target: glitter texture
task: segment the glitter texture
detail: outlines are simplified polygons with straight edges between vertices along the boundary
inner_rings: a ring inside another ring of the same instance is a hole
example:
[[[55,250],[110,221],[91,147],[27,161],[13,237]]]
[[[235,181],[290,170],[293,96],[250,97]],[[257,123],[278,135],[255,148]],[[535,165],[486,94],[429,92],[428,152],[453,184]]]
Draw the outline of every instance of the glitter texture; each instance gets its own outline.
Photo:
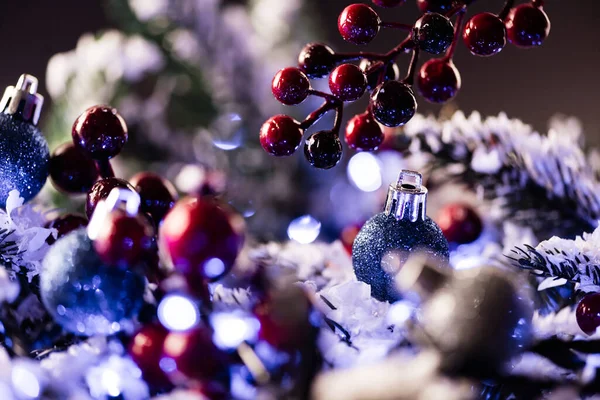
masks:
[[[395,289],[393,279],[411,251],[418,251],[423,252],[444,263],[448,263],[449,255],[448,244],[439,227],[429,217],[412,222],[408,220],[397,220],[393,217],[384,213],[380,213],[368,220],[358,234],[354,242],[352,254],[353,267],[357,278],[371,286],[372,296],[381,301],[396,301],[399,297]]]
[[[143,277],[135,273],[104,265],[95,252],[85,229],[81,228],[59,239],[51,248],[44,259],[42,271],[40,275],[40,287],[43,303],[56,321],[69,331],[83,335],[108,334],[131,327],[131,320],[142,306],[145,287],[145,281]]]
[[[0,161],[0,207],[5,208],[9,192],[16,189],[26,201],[34,197],[42,188],[48,175],[49,148],[46,141],[37,127],[33,125],[14,118],[10,115],[0,114]]]

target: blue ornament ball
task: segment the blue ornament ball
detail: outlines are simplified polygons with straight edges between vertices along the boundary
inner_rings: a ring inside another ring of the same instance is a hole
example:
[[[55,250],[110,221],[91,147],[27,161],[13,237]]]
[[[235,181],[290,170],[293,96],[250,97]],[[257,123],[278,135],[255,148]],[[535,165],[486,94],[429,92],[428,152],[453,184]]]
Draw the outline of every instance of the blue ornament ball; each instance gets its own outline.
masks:
[[[40,274],[40,290],[43,303],[54,319],[68,331],[81,335],[110,334],[132,327],[133,320],[143,305],[143,296],[145,289],[145,278],[137,273],[106,265],[101,261],[88,236],[85,228],[80,228],[61,238],[51,247],[43,261],[43,268]]]
[[[449,251],[448,244],[440,228],[428,217],[413,222],[406,219],[397,219],[393,216],[385,213],[379,213],[366,222],[356,237],[353,245],[352,256],[354,270],[357,278],[371,286],[371,295],[381,301],[394,302],[400,298],[395,288],[394,277],[410,255],[416,251],[423,253],[442,263],[447,263],[449,259]]]
[[[46,141],[38,127],[30,123],[17,119],[12,115],[0,113],[0,207],[5,209],[9,191],[18,190],[21,196],[27,201],[34,197],[41,189],[45,183],[48,175],[49,149]]]

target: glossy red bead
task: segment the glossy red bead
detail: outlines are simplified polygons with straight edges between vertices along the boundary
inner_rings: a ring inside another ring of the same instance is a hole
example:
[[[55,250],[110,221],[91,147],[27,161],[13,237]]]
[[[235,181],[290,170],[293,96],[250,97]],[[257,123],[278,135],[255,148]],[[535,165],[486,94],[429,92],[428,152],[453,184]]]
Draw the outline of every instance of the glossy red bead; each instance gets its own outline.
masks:
[[[419,72],[417,80],[417,86],[422,96],[429,101],[435,103],[443,103],[455,97],[461,86],[461,78],[459,72],[451,60],[447,60],[443,59],[432,59],[423,64]]]
[[[593,293],[585,296],[579,303],[576,310],[576,317],[577,323],[583,332],[591,335],[596,332],[596,328],[600,325],[600,293]]]
[[[506,44],[506,30],[503,21],[495,14],[485,12],[474,15],[466,24],[463,31],[463,41],[472,54],[480,56],[490,56],[498,53],[503,49]]]
[[[399,6],[405,3],[406,0],[372,0],[373,3],[378,6],[388,8]]]
[[[154,323],[143,326],[139,332],[133,337],[128,347],[128,354],[141,370],[143,379],[154,390],[162,390],[170,388],[171,384],[169,379],[165,372],[161,369],[160,364],[163,354],[164,341],[170,332],[159,323]]]
[[[107,178],[96,182],[88,192],[86,202],[86,206],[85,208],[88,218],[90,218],[96,206],[99,201],[107,198],[111,191],[116,188],[128,189],[135,193],[135,189],[127,181],[117,178]]]
[[[301,103],[308,97],[310,88],[310,81],[304,72],[297,68],[284,68],[276,74],[272,82],[272,93],[277,100],[283,104],[288,105],[296,105]]]
[[[200,279],[217,280],[228,272],[233,266],[244,240],[244,226],[243,219],[226,206],[213,199],[198,197],[188,197],[179,201],[167,215],[160,228],[159,238],[175,269],[184,275],[194,279]]]
[[[425,13],[426,12],[434,12],[443,14],[453,9],[458,3],[456,0],[417,0],[417,4],[421,12]]]
[[[142,212],[147,213],[151,216],[156,226],[161,222],[166,214],[174,205],[178,198],[178,194],[172,183],[159,175],[151,172],[143,172],[137,174],[130,179],[130,183],[140,195],[141,201],[140,207]]]
[[[384,137],[382,129],[369,112],[366,112],[355,116],[347,124],[345,135],[345,140],[351,148],[361,151],[374,151],[383,143]]]
[[[350,5],[343,10],[338,19],[338,29],[342,37],[347,41],[354,44],[359,45],[367,44],[372,41],[379,31],[380,27],[380,19],[377,13],[370,7],[364,4],[357,3]]]
[[[336,64],[336,59],[334,51],[329,47],[320,43],[310,43],[305,46],[300,53],[298,61],[299,67],[309,78],[317,79],[325,77],[332,71]]]
[[[359,67],[353,64],[344,64],[335,68],[331,74],[329,80],[329,85],[331,92],[341,100],[345,102],[350,102],[358,100],[366,92],[367,82],[365,75]]]
[[[275,156],[287,156],[293,154],[301,143],[303,132],[299,122],[288,116],[284,115],[276,115],[265,122],[261,128],[260,133],[260,143],[264,150]]]
[[[544,10],[540,7],[536,7],[530,4],[521,4],[511,9],[505,21],[508,39],[511,43],[519,47],[528,48],[540,46],[548,36],[550,31],[551,25],[550,21]]]
[[[86,152],[92,158],[96,160],[105,160],[117,156],[126,143],[128,138],[128,132],[126,124],[122,117],[118,114],[117,110],[108,106],[93,106],[81,114],[76,120],[72,129],[72,134],[73,142]]]
[[[483,229],[483,224],[481,218],[477,212],[467,204],[450,204],[441,209],[436,220],[444,235],[449,242],[457,244],[465,244],[470,243],[479,238]]]
[[[68,193],[85,193],[89,190],[99,177],[99,174],[95,162],[82,150],[71,142],[60,145],[52,154],[49,161],[49,173],[53,184],[58,190]]]
[[[86,227],[88,223],[88,219],[82,215],[69,213],[59,216],[56,218],[47,222],[45,225],[46,228],[57,229],[57,237],[55,238],[51,236],[46,240],[50,244],[54,243],[55,241],[70,232],[81,227]]]

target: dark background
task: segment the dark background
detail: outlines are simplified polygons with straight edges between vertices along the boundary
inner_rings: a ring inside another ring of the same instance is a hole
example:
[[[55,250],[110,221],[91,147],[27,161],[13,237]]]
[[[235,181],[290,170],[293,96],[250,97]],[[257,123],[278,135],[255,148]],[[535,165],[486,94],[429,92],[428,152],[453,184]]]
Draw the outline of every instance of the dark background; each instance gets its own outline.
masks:
[[[547,43],[539,49],[521,50],[508,46],[499,55],[489,58],[472,57],[461,43],[458,47],[455,63],[462,74],[463,87],[457,99],[457,106],[467,112],[477,109],[485,115],[506,111],[510,117],[518,117],[544,131],[548,118],[557,113],[580,117],[591,144],[600,145],[600,104],[598,97],[600,90],[600,0],[549,0],[545,8],[553,25]],[[25,1],[3,0],[0,15],[0,52],[3,56],[0,65],[0,86],[13,85],[21,72],[35,74],[43,83],[46,63],[54,53],[73,49],[81,33],[96,31],[112,25],[111,19],[106,16],[101,0],[29,0]],[[315,26],[327,26],[330,32],[315,32],[314,40],[327,40],[336,49],[352,49],[336,35],[336,15],[352,0],[313,0],[313,18],[323,21]],[[406,22],[414,21],[416,7],[413,0],[409,0],[405,6],[382,14],[384,19]],[[384,50],[393,46],[401,33],[391,32],[377,38],[370,48]],[[470,15],[477,11],[499,11],[504,1],[480,0],[471,8]],[[420,112],[438,111],[439,107],[420,101]],[[408,59],[400,59],[401,68],[405,70]],[[290,65],[296,61],[291,58]]]

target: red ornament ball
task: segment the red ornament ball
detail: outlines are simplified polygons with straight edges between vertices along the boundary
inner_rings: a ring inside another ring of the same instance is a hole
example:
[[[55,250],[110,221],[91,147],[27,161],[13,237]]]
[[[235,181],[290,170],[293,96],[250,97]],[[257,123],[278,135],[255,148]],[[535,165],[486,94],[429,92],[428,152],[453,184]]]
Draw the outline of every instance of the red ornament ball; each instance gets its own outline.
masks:
[[[600,325],[600,293],[593,293],[585,296],[579,303],[576,310],[576,319],[578,324],[582,331],[590,335],[596,332],[596,328]]]
[[[81,227],[86,227],[88,223],[88,219],[82,215],[69,213],[60,216],[52,220],[47,222],[45,225],[46,228],[55,229],[57,230],[57,235],[56,239],[50,235],[47,240],[48,244],[51,244],[68,233]]]
[[[117,110],[108,106],[93,106],[80,115],[76,120],[73,126],[72,131],[73,142],[82,149],[92,158],[96,160],[104,160],[109,159],[117,155],[122,149],[126,143],[128,138],[128,132],[126,124],[123,118],[118,114]]]
[[[188,197],[179,201],[167,215],[160,228],[159,238],[172,262],[175,270],[193,279],[217,280],[229,272],[233,265],[242,246],[244,238],[244,226],[243,219],[224,205],[213,199],[198,197]]]
[[[358,45],[369,44],[379,32],[381,21],[377,13],[370,7],[364,4],[357,3],[350,5],[343,10],[338,19],[338,28],[341,35],[348,42]]]
[[[72,143],[64,143],[57,148],[52,154],[49,161],[49,172],[53,185],[59,190],[68,193],[87,193],[99,177],[99,172],[93,159],[88,156],[86,152],[77,147]]]
[[[440,211],[436,220],[444,235],[449,242],[457,244],[466,244],[475,241],[480,235],[483,229],[483,223],[478,213],[472,208],[465,204],[449,204]]]
[[[170,381],[166,374],[160,367],[160,362],[163,355],[163,351],[164,341],[170,332],[159,323],[153,323],[142,327],[140,331],[134,336],[128,348],[128,353],[132,359],[142,371],[142,376],[146,383],[155,390],[163,390],[171,387]]]
[[[504,23],[496,14],[485,12],[474,15],[465,25],[463,33],[463,39],[465,44],[472,54],[480,56],[490,56],[498,53],[503,49],[506,44],[506,31]]]
[[[107,198],[111,191],[115,188],[129,189],[133,192],[136,192],[129,182],[118,178],[107,178],[96,182],[89,191],[87,195],[86,205],[85,209],[88,217],[90,219],[96,206],[99,201]]]
[[[334,69],[329,78],[329,85],[331,92],[341,100],[345,102],[350,102],[358,100],[365,93],[367,86],[367,81],[365,76],[359,67],[353,64],[342,64]]]
[[[297,68],[284,68],[276,74],[272,82],[272,93],[277,100],[283,104],[288,105],[296,105],[301,103],[308,97],[310,88],[310,81],[304,72]]]
[[[508,38],[511,43],[522,48],[528,48],[540,46],[548,36],[550,31],[551,26],[550,21],[547,15],[541,7],[537,7],[531,4],[522,4],[511,9],[507,17],[505,22]]]
[[[140,207],[142,212],[147,213],[151,216],[156,226],[161,222],[166,214],[175,204],[178,198],[178,194],[173,184],[159,175],[149,172],[143,172],[137,174],[130,179],[130,183],[140,195],[141,201]]]
[[[383,143],[384,135],[380,126],[369,112],[367,112],[354,116],[348,123],[346,128],[345,137],[346,141],[351,148],[360,151],[374,151]]]
[[[303,132],[299,122],[288,116],[284,115],[278,115],[271,118],[264,123],[260,131],[260,143],[264,150],[275,156],[287,156],[293,154],[299,146],[302,140]]]
[[[423,64],[419,72],[417,79],[417,84],[419,91],[424,98],[429,101],[435,103],[443,103],[455,97],[461,86],[461,79],[460,74],[452,61],[443,58],[439,59],[432,59]]]

